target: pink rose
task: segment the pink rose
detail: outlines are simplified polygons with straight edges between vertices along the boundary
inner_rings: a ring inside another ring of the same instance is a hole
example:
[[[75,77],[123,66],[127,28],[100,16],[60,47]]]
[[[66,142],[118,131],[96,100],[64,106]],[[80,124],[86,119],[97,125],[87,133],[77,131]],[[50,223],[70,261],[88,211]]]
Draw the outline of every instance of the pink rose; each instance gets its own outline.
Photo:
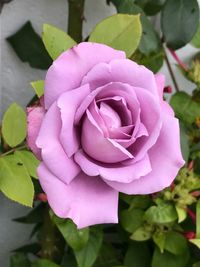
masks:
[[[59,217],[70,218],[77,224],[78,228],[101,223],[116,223],[118,219],[118,192],[129,194],[147,194],[159,191],[171,184],[180,168],[184,163],[180,150],[179,129],[178,121],[174,116],[172,109],[163,99],[164,78],[160,75],[155,75],[145,67],[141,66],[126,58],[124,52],[115,50],[105,45],[93,43],[82,43],[60,55],[47,72],[44,99],[46,112],[44,116],[36,116],[38,120],[42,119],[41,125],[39,132],[32,134],[33,128],[29,128],[29,136],[33,141],[28,143],[34,148],[36,139],[37,148],[40,149],[42,161],[38,169],[38,173],[41,185],[47,196],[50,206]],[[29,126],[34,119],[34,118],[29,118]]]

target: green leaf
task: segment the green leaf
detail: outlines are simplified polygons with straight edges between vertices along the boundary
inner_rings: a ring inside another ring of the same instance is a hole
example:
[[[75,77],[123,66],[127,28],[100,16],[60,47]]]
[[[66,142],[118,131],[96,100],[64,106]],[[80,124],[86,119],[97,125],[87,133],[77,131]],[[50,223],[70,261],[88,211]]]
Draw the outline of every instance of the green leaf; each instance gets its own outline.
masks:
[[[191,44],[197,48],[200,48],[200,22],[196,33],[193,38],[191,42]]]
[[[44,95],[44,80],[37,80],[39,81],[31,82],[31,86],[32,86],[35,92],[38,97],[39,98]]]
[[[180,223],[184,221],[187,217],[187,213],[186,210],[181,207],[180,208],[177,204],[175,207],[178,217],[178,223]]]
[[[152,54],[145,56],[147,55],[142,54],[139,50],[133,55],[132,59],[138,63],[145,66],[152,71],[152,72],[157,73],[163,65],[164,59],[164,55],[163,50],[161,50],[157,52],[151,53]]]
[[[163,7],[165,2],[167,1],[165,0],[148,0],[144,7],[144,9],[145,13],[149,16],[153,16],[159,12],[160,12],[160,11]]]
[[[161,21],[162,29],[164,36],[167,45],[173,49],[177,49],[182,47],[189,42],[190,42],[195,33],[196,33],[199,22],[199,8],[197,0],[175,0],[177,1],[171,0],[167,0],[165,5],[162,11]]]
[[[153,240],[157,246],[158,246],[162,254],[164,252],[166,237],[166,233],[163,231],[156,231],[153,235]]]
[[[89,38],[89,41],[92,42],[102,43],[110,46],[116,49],[125,51],[127,58],[131,56],[137,48],[139,44],[142,32],[142,29],[140,21],[140,15],[131,15],[117,14],[107,18],[98,24],[97,25],[92,32]]]
[[[172,254],[179,255],[184,254],[184,253],[187,249],[187,242],[183,235],[179,233],[174,231],[171,231],[167,233],[165,243],[165,250],[172,253]]]
[[[6,142],[10,147],[14,147],[18,145],[24,140],[26,136],[27,124],[26,119],[26,115],[24,111],[20,106],[15,103],[13,103],[7,110],[4,115],[3,117],[2,124],[2,131],[3,137]]]
[[[153,223],[161,224],[170,223],[176,220],[177,218],[177,214],[175,209],[173,205],[166,203],[164,203],[157,206],[153,206],[148,209],[145,213],[145,218],[148,222]]]
[[[200,116],[200,104],[192,100],[191,96],[184,92],[178,92],[174,94],[171,99],[170,104],[174,110],[177,117],[184,122],[188,124],[190,124],[194,123],[196,118]]]
[[[121,5],[120,3],[117,7],[117,11],[120,13],[127,14],[131,14],[135,15],[137,14],[141,14],[142,34],[142,35],[139,46],[139,50],[146,55],[150,55],[150,53],[156,52],[159,50],[160,50],[161,45],[160,40],[152,25],[150,21],[146,16],[141,8],[133,3],[128,3],[128,1],[121,1]]]
[[[189,254],[188,249],[186,250],[184,254],[179,255],[175,255],[171,253],[166,251],[163,253],[162,254],[158,248],[156,248],[153,255],[152,264],[151,266],[154,267],[186,267],[189,259]]]
[[[38,259],[40,260],[36,260],[36,261],[32,263],[31,267],[58,267],[60,266],[51,261],[46,259]]]
[[[151,260],[151,255],[148,247],[146,243],[142,242],[132,242],[131,246],[129,247],[124,260],[124,265],[127,267],[147,267],[151,266],[149,264]]]
[[[40,37],[34,30],[31,23],[28,20],[22,27],[18,32],[8,38],[7,39],[7,40],[10,44],[18,56],[23,62],[27,62],[29,63],[31,67],[35,68],[44,69],[48,69],[52,62],[52,61],[47,52]]]
[[[200,239],[189,239],[189,243],[190,242],[196,246],[200,249]]]
[[[65,239],[68,244],[75,250],[79,250],[83,248],[87,243],[89,238],[89,228],[86,228],[78,230],[77,227],[71,220],[67,219],[61,219],[53,215],[52,219]]]
[[[186,162],[188,161],[190,152],[189,143],[189,138],[186,132],[186,129],[183,123],[180,123],[180,134],[181,148],[182,154],[185,161]]]
[[[34,244],[29,244],[18,248],[13,251],[14,252],[28,253],[37,254],[41,249],[41,248],[40,244],[36,243],[32,243]]]
[[[32,266],[30,264],[30,262],[25,254],[21,253],[17,253],[13,255],[12,255],[10,259],[10,267],[28,267]]]
[[[131,233],[135,232],[137,228],[138,228],[142,225],[143,221],[143,219],[144,211],[140,209],[130,209],[122,211],[120,218],[121,222],[122,225],[125,230]]]
[[[198,262],[196,262],[195,265],[194,263],[192,267],[200,267],[200,261]]]
[[[44,211],[45,205],[44,203],[40,203],[40,204],[32,209],[31,210],[26,216],[18,218],[13,219],[13,221],[21,223],[30,224],[35,224],[42,223],[43,221]]]
[[[152,229],[150,225],[145,225],[141,226],[138,228],[136,230],[130,237],[132,240],[139,241],[145,241],[150,239],[152,235]]]
[[[63,52],[69,49],[75,45],[77,44],[68,34],[61,30],[53,26],[48,24],[44,24],[43,26],[43,30],[42,39],[47,51],[53,60],[54,60]]]
[[[104,243],[101,248],[96,261],[94,267],[111,267],[116,266],[120,264],[119,260],[117,258],[117,252],[112,245],[108,243]]]
[[[196,206],[196,238],[199,239],[200,239],[200,200],[198,200]]]
[[[32,207],[34,193],[34,189],[32,181],[26,169],[18,160],[14,155],[8,155],[10,156],[1,157],[0,160],[0,190],[9,198],[26,206]]]
[[[103,238],[103,234],[101,230],[96,229],[92,228],[94,229],[90,229],[90,236],[88,241],[86,245],[81,250],[75,251],[74,250],[76,261],[77,259],[78,267],[91,267],[94,263],[97,258],[98,255],[101,247]]]
[[[27,170],[30,176],[35,178],[38,179],[38,177],[36,171],[38,166],[40,162],[34,155],[34,154],[28,151],[23,150],[18,151],[20,150],[14,152],[15,155],[18,159],[20,163],[22,163]]]

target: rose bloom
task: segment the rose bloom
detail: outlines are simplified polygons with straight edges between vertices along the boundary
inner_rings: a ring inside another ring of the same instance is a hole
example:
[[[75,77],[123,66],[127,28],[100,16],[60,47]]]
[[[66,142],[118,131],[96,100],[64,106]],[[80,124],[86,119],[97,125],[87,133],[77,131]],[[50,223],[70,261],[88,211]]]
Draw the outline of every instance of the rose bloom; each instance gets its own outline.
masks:
[[[173,110],[163,99],[164,78],[161,74],[155,75],[146,68],[126,58],[125,53],[111,48],[102,44],[83,42],[60,55],[48,70],[45,81],[44,107],[28,108],[28,144],[33,151],[41,160],[38,170],[39,180],[43,189],[47,196],[49,204],[57,216],[64,218],[71,218],[79,228],[102,223],[118,223],[118,197],[120,191],[126,194],[148,194],[160,191],[171,184],[180,168],[184,163],[180,149],[180,137],[178,120],[174,116]]]

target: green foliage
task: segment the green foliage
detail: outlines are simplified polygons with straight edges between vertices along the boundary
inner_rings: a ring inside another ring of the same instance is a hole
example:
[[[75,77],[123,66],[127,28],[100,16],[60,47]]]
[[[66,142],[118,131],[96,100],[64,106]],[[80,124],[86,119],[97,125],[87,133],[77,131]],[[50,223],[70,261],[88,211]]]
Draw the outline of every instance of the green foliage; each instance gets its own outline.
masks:
[[[157,34],[148,18],[140,7],[133,3],[133,1],[121,1],[120,4],[117,4],[117,11],[120,13],[128,14],[132,14],[136,15],[137,14],[141,14],[142,34],[141,40],[139,46],[139,48],[140,52],[141,52],[147,56],[151,53],[157,52],[160,48],[161,44]]]
[[[162,18],[161,16],[162,28],[163,34],[167,45],[173,49],[177,49],[180,48],[189,42],[190,42],[197,30],[199,22],[199,8],[197,0],[175,0],[177,1],[171,0],[167,0],[165,5],[162,11]]]
[[[31,177],[38,179],[38,177],[36,171],[37,168],[39,164],[39,161],[31,152],[23,150],[18,150],[17,152],[16,150],[14,154],[18,160],[19,163],[23,164],[23,166],[24,166]]]
[[[32,86],[35,92],[39,99],[44,93],[44,81],[42,80],[37,80],[39,81],[31,82],[31,86]]]
[[[163,64],[164,58],[164,54],[162,50],[160,50],[157,52],[151,53],[150,55],[146,55],[142,54],[139,50],[133,55],[132,59],[140,64],[144,65],[145,66],[149,69],[155,73],[157,73],[162,66]]]
[[[59,265],[58,265],[53,262],[49,260],[43,259],[39,259],[41,260],[38,260],[32,263],[31,267],[59,267]]]
[[[29,63],[31,67],[36,68],[42,69],[46,69],[50,66],[52,61],[51,60],[47,52],[46,51],[42,41],[40,37],[34,30],[31,23],[28,21],[29,22],[25,23],[19,31],[13,35],[7,38],[7,40],[10,44],[18,56],[23,62],[27,62]]]
[[[123,226],[125,230],[131,233],[135,232],[142,224],[143,223],[143,219],[144,211],[140,209],[135,209],[131,210],[131,209],[129,210],[123,210],[120,217],[122,226]]]
[[[127,56],[130,57],[134,52],[137,48],[139,44],[142,30],[140,20],[140,15],[131,15],[117,14],[119,15],[114,15],[107,18],[98,24],[94,29],[90,35],[89,40],[90,42],[94,42],[101,43],[108,45],[116,49],[125,51]]]
[[[78,265],[78,267],[91,267],[94,263],[98,256],[102,243],[103,238],[103,234],[101,230],[97,228],[98,229],[93,228],[91,232],[90,230],[90,234],[89,239],[86,245],[80,250],[74,251],[75,255]]]
[[[200,22],[198,28],[198,29],[191,42],[191,44],[197,48],[200,48]]]
[[[84,248],[88,241],[89,237],[89,228],[85,228],[80,230],[78,230],[75,224],[70,220],[63,220],[59,218],[54,215],[52,218],[54,222],[70,247],[71,247],[75,250],[80,250],[83,248]]]
[[[74,46],[76,43],[68,34],[61,30],[53,26],[48,24],[44,24],[43,26],[43,30],[42,39],[46,49],[53,60],[54,60],[63,52]]]
[[[143,242],[132,242],[127,251],[126,256],[125,254],[124,265],[127,267],[149,267],[150,265],[151,258],[151,254],[147,244]]]
[[[200,116],[200,107],[199,103],[196,103],[191,97],[191,96],[184,92],[176,92],[172,97],[170,103],[175,112],[176,116],[183,122],[187,124],[191,124],[195,122],[196,118]]]
[[[0,160],[0,190],[9,198],[26,206],[32,207],[34,192],[33,184],[27,170],[22,163],[18,161],[18,158],[14,155],[7,155],[9,156],[1,157]]]
[[[120,263],[118,259],[119,255],[118,257],[117,250],[111,244],[107,243],[103,243],[101,247],[100,251],[98,255],[98,257],[94,265],[94,267],[102,267],[106,266],[107,267],[111,267],[120,265]]]
[[[150,223],[164,224],[173,222],[174,221],[177,219],[177,214],[175,209],[174,206],[169,203],[162,203],[156,206],[151,206],[145,213],[145,219]]]
[[[200,239],[200,200],[198,200],[196,207],[196,238],[199,239]]]
[[[13,255],[12,254],[10,261],[10,267],[30,267],[31,265],[31,264],[26,255],[22,253],[17,253]]]
[[[165,243],[164,248],[169,252],[176,255],[180,255],[184,254],[187,249],[187,242],[183,235],[177,232],[173,231],[169,231],[166,235]]]
[[[10,147],[14,147],[18,145],[25,139],[26,135],[26,130],[27,126],[26,119],[26,115],[22,108],[14,102],[7,110],[4,115],[3,117],[2,124],[2,131],[3,137],[5,141]]]
[[[184,254],[179,255],[175,255],[171,253],[166,251],[163,253],[162,254],[158,248],[156,248],[153,255],[152,264],[151,266],[154,267],[186,267],[189,259],[189,253],[187,249],[184,253]]]
[[[185,124],[180,123],[180,134],[181,148],[182,154],[185,161],[186,162],[188,161],[190,152],[189,143],[189,138],[187,134],[186,129],[184,125]]]

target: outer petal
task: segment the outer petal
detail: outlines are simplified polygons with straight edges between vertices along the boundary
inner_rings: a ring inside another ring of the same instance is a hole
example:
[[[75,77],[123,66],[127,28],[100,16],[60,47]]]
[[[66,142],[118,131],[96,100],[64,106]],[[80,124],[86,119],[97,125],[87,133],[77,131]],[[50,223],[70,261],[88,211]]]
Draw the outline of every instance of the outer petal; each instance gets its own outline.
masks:
[[[147,90],[153,94],[158,99],[158,94],[154,74],[150,70],[145,67],[134,62],[128,59],[124,59],[122,60],[112,60],[109,64],[101,63],[92,68],[84,78],[82,84],[89,83],[92,91],[93,90],[110,82],[117,82],[126,83],[134,87],[140,87]]]
[[[74,119],[75,113],[78,107],[83,100],[90,92],[89,86],[88,85],[84,85],[84,86],[78,88],[74,90],[64,93],[59,97],[58,102],[58,108],[59,106],[61,112],[62,126],[60,134],[60,140],[68,156],[69,157],[70,157],[78,150],[80,141],[78,136],[77,135],[78,127],[74,126]]]
[[[27,137],[27,141],[28,145],[35,155],[40,159],[41,157],[41,153],[40,149],[36,146],[36,141],[41,124],[45,114],[45,111],[43,107],[31,107],[27,108],[27,120],[28,126]]]
[[[109,63],[113,59],[125,59],[125,52],[115,50],[105,45],[101,44],[87,42],[83,42],[76,46],[63,53],[57,58],[49,69],[47,73],[45,84],[45,107],[48,108],[58,97],[62,93],[69,90],[79,87],[81,83],[83,78],[92,67],[101,62]]]
[[[118,192],[112,189],[108,186],[98,177],[90,177],[85,174],[81,172],[69,185],[67,185],[58,179],[47,169],[42,162],[38,169],[38,173],[41,185],[43,189],[47,196],[49,203],[56,215],[63,218],[71,218],[76,224],[79,228],[83,228],[91,225],[105,223],[118,223]]]
[[[165,82],[165,76],[161,74],[156,74],[155,77],[155,79],[157,86],[159,96],[161,105],[163,110],[167,113],[173,116],[174,115],[174,111],[173,110],[167,102],[163,100],[163,93]]]
[[[181,154],[180,145],[180,136],[178,120],[164,113],[163,120],[163,124],[160,135],[156,143],[149,152],[149,156],[151,163],[152,168],[152,172],[143,177],[128,184],[125,184],[116,182],[112,182],[105,180],[106,183],[115,189],[121,192],[128,194],[148,194],[156,192],[162,190],[170,185],[175,178],[180,168],[184,165],[184,161]]]
[[[51,172],[64,182],[68,183],[80,172],[80,168],[78,166],[74,161],[73,158],[68,158],[59,140],[61,125],[61,118],[60,111],[55,102],[47,112],[42,123],[41,127],[36,143],[39,148],[41,148],[42,159]]]
[[[142,160],[135,163],[134,161],[132,165],[129,165],[126,166],[122,164],[108,164],[100,165],[102,164],[90,158],[81,150],[79,150],[75,155],[74,157],[76,162],[80,165],[81,169],[88,175],[92,176],[96,176],[100,175],[103,178],[109,181],[117,181],[123,183],[129,183],[134,180],[139,178],[151,172],[151,164],[147,154]]]

